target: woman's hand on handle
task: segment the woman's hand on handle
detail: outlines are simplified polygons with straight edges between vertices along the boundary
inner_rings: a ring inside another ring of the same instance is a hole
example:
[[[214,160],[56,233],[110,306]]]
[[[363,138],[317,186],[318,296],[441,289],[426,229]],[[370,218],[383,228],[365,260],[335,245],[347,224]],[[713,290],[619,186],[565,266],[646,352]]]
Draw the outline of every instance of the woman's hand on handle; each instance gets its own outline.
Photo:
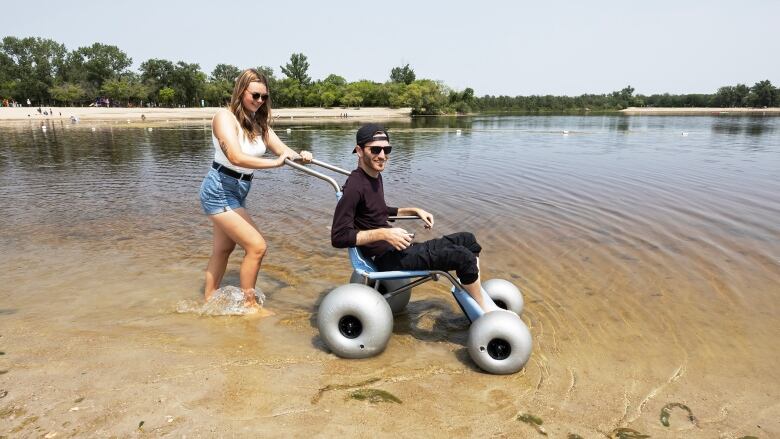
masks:
[[[311,163],[313,159],[313,157],[312,153],[308,151],[302,150],[295,159],[299,159],[304,163]]]
[[[275,163],[277,167],[283,166],[286,159],[290,159],[293,160],[296,158],[296,154],[294,151],[290,150],[283,150],[279,155]]]

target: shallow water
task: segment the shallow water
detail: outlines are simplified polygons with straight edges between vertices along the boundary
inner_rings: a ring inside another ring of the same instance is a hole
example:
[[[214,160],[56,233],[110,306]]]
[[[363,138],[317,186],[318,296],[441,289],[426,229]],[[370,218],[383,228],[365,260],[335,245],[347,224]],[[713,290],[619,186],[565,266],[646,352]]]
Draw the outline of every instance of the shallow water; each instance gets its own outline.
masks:
[[[71,433],[133,434],[144,419],[143,431],[239,435],[258,430],[306,434],[369,433],[353,424],[357,414],[384,431],[410,436],[435,431],[442,436],[503,435],[532,437],[540,425],[517,419],[540,419],[550,437],[603,437],[630,430],[655,437],[780,436],[780,372],[776,371],[780,265],[780,118],[704,117],[520,117],[426,118],[389,124],[394,152],[384,179],[390,204],[423,206],[437,217],[433,232],[406,223],[419,241],[459,230],[473,230],[485,250],[480,261],[486,278],[506,277],[525,291],[525,320],[534,335],[534,352],[524,371],[510,377],[495,377],[478,372],[465,351],[468,324],[441,283],[417,287],[407,313],[396,318],[395,332],[384,355],[364,361],[343,361],[327,353],[318,338],[313,315],[322,295],[349,278],[346,252],[329,247],[329,227],[336,196],[327,184],[287,168],[256,173],[248,208],[270,245],[259,283],[275,316],[264,319],[176,314],[179,301],[199,299],[210,245],[210,222],[200,213],[197,191],[213,154],[209,122],[173,124],[75,124],[52,122],[45,132],[29,122],[0,125],[0,285],[0,351],[0,382],[9,395],[0,400],[0,427],[18,428],[30,435],[34,428]],[[291,147],[311,149],[318,159],[352,170],[355,159],[350,153],[356,124],[278,125],[277,132]],[[404,404],[371,404],[348,396],[368,386],[395,396]],[[224,284],[238,285],[239,250],[229,264]],[[90,403],[86,410],[68,411],[79,397]]]

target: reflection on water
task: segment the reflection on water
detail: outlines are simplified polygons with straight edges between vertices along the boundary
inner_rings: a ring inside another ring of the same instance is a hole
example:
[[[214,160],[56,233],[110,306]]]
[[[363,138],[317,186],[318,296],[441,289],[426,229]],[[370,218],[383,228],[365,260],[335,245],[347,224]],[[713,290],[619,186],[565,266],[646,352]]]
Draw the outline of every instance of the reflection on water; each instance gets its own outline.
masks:
[[[465,378],[451,377],[437,385],[467,393],[477,412],[486,404],[512,420],[518,412],[544,413],[545,429],[560,421],[576,432],[653,431],[659,427],[658,413],[673,406],[697,413],[698,428],[716,428],[721,412],[734,426],[772,418],[772,411],[755,414],[752,408],[776,406],[780,376],[775,339],[780,288],[780,118],[568,116],[420,118],[389,123],[393,154],[384,178],[389,204],[422,206],[437,216],[433,232],[410,224],[418,241],[461,230],[474,231],[485,250],[481,259],[485,278],[503,277],[525,289],[525,319],[534,335],[534,352],[526,370],[506,386],[484,395]],[[46,132],[33,122],[0,125],[1,282],[27,294],[0,293],[16,324],[55,314],[69,317],[49,322],[63,334],[94,327],[118,330],[131,339],[178,332],[182,315],[169,315],[178,301],[199,299],[211,238],[210,224],[200,211],[197,191],[213,155],[209,121],[195,123],[128,125],[48,122]],[[280,318],[278,326],[262,327],[271,338],[253,348],[255,357],[273,356],[281,339],[288,342],[284,355],[305,358],[322,350],[310,317],[322,295],[349,278],[347,254],[330,246],[329,229],[335,198],[332,188],[320,181],[286,168],[257,172],[248,201],[249,210],[270,245],[258,283]],[[443,286],[431,283],[416,289],[407,313],[397,319],[389,350],[374,362],[350,363],[353,383],[375,376],[384,386],[407,382],[431,365],[470,372],[468,355],[461,355],[468,328]],[[352,170],[355,124],[287,124],[276,131],[291,147],[311,149],[319,160]],[[342,383],[342,363],[335,363],[311,375],[330,378],[311,387]],[[221,327],[210,343],[227,346],[256,329],[240,326],[240,336]],[[231,260],[223,284],[238,285],[239,250]],[[435,407],[457,401],[447,392],[424,390]],[[396,386],[391,392],[409,407],[417,398]],[[373,372],[380,364],[399,364],[393,371]],[[138,330],[136,320],[151,321],[154,329]],[[573,408],[594,407],[590,415]],[[739,401],[729,402],[728,394],[739,394]]]

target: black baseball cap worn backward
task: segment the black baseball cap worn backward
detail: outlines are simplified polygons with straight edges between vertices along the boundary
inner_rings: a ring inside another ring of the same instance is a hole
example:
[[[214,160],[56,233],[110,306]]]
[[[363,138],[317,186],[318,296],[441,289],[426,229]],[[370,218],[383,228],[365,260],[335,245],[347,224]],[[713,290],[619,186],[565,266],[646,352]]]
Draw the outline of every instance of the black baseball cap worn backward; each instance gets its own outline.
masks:
[[[358,129],[356,136],[356,144],[362,147],[369,142],[377,140],[387,140],[389,143],[389,136],[386,129],[382,125],[374,123],[370,123],[362,126]],[[356,148],[351,151],[355,154]]]

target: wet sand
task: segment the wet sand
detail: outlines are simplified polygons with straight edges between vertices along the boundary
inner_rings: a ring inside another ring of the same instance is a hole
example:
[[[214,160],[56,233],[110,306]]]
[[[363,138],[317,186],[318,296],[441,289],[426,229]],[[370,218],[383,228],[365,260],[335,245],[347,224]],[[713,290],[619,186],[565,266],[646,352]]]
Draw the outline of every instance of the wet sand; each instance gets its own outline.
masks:
[[[483,130],[457,137],[446,130],[396,129],[395,145],[425,144],[427,149],[396,156],[386,179],[391,200],[408,197],[437,215],[435,230],[414,229],[419,241],[457,230],[474,230],[485,250],[481,258],[485,278],[504,277],[525,289],[526,311],[523,318],[533,333],[534,350],[526,369],[512,376],[491,376],[478,370],[465,352],[468,324],[442,282],[425,284],[414,291],[407,313],[397,317],[387,351],[373,359],[344,361],[327,352],[315,326],[317,303],[327,291],[345,282],[350,270],[345,252],[331,248],[327,237],[334,192],[321,182],[281,170],[258,176],[249,206],[270,244],[259,282],[273,317],[213,317],[177,313],[176,303],[198,298],[210,247],[210,228],[193,197],[201,176],[196,174],[211,152],[208,132],[197,126],[152,131],[111,128],[96,132],[65,130],[5,132],[10,143],[3,151],[3,215],[11,225],[0,228],[0,435],[11,437],[402,437],[701,438],[779,437],[780,431],[778,284],[780,277],[777,182],[765,176],[767,157],[727,172],[742,160],[726,160],[715,175],[700,166],[686,169],[683,158],[695,151],[696,132],[684,138],[672,127],[674,154],[642,155],[644,166],[633,164],[625,154],[610,167],[612,155],[551,154],[574,139],[580,147],[598,134],[524,133]],[[320,159],[343,166],[341,148],[354,134],[347,130],[311,134]],[[542,143],[546,148],[523,148],[522,161],[480,162],[484,147],[501,154],[503,134],[511,145]],[[236,250],[223,284],[237,285],[241,251]],[[454,150],[482,178],[463,177],[460,162],[448,161]],[[35,135],[36,149],[20,140]],[[488,195],[503,190],[501,204]],[[628,140],[643,139],[635,130]]]

